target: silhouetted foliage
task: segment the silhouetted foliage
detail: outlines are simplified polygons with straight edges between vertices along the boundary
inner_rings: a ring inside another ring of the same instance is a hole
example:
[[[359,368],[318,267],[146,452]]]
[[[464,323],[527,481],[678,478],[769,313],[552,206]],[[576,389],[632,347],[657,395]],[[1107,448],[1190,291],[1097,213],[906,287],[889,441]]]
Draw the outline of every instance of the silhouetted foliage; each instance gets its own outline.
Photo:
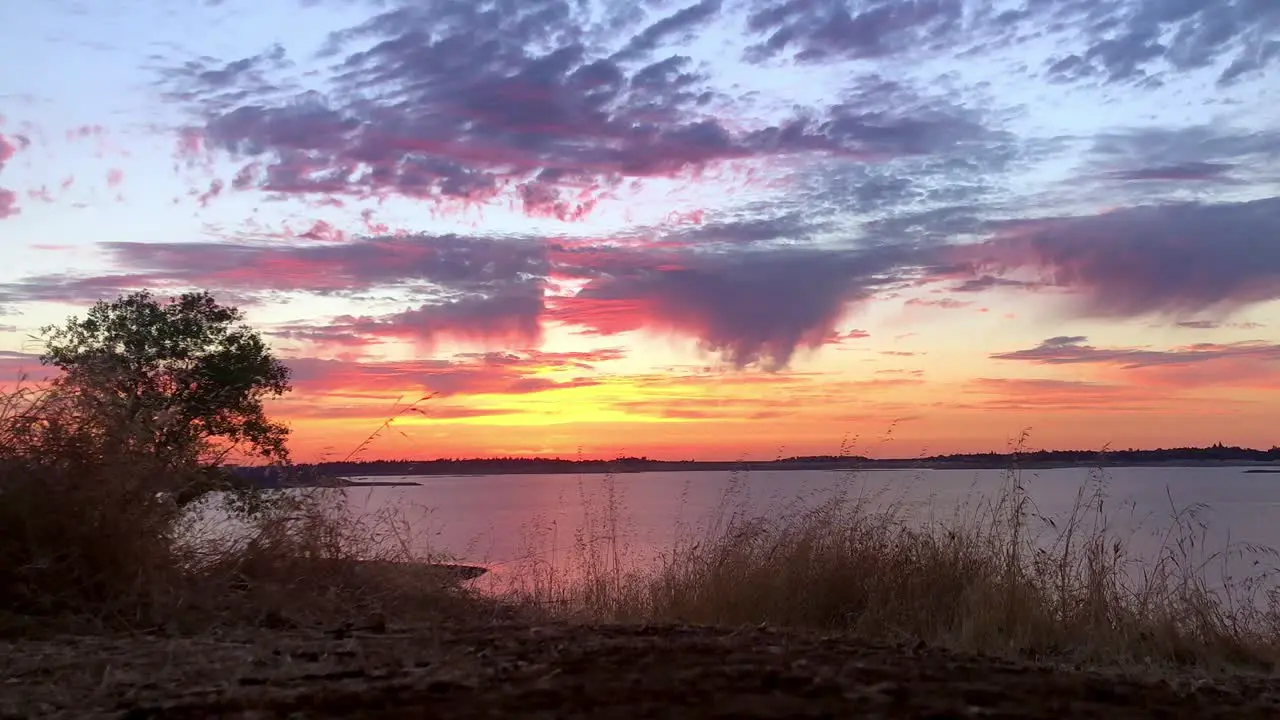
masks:
[[[259,334],[244,323],[241,310],[220,304],[207,292],[186,293],[163,304],[145,290],[92,306],[85,318],[71,318],[63,325],[43,328],[47,348],[41,362],[64,370],[55,387],[102,407],[108,402],[117,414],[144,431],[129,433],[128,442],[139,443],[160,458],[185,463],[194,461],[210,466],[207,482],[183,490],[177,500],[183,505],[232,477],[214,469],[235,451],[273,463],[288,463],[288,428],[267,418],[262,401],[289,392],[289,369],[275,358]]]

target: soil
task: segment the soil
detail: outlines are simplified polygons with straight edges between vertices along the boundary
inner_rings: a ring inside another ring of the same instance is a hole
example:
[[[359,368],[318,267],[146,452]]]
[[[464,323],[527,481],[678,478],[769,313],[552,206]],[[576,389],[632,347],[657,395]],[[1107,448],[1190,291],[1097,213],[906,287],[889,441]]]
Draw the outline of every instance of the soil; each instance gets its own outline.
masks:
[[[332,631],[252,629],[192,638],[149,636],[68,638],[0,643],[0,717],[205,718],[341,717],[538,718],[1068,718],[1280,718],[1280,678],[1253,674],[1208,678],[1194,675],[1071,668],[959,653],[920,645],[877,644],[800,632],[674,626],[652,627],[492,622],[484,624],[410,628],[341,628]]]

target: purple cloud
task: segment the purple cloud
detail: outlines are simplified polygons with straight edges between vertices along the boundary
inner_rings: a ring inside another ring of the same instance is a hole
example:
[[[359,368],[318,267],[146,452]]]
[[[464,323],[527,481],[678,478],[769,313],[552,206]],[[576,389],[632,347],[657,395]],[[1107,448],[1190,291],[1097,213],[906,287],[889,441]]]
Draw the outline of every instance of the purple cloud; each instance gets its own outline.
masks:
[[[994,224],[994,237],[980,243],[956,247],[948,251],[975,280],[1012,274],[1030,274],[1042,286],[1062,288],[1076,294],[1081,314],[1096,317],[1125,317],[1149,314],[1185,315],[1214,310],[1228,312],[1244,306],[1280,298],[1280,232],[1280,198],[1233,203],[1183,203],[1132,207],[1092,216],[1060,217]]]

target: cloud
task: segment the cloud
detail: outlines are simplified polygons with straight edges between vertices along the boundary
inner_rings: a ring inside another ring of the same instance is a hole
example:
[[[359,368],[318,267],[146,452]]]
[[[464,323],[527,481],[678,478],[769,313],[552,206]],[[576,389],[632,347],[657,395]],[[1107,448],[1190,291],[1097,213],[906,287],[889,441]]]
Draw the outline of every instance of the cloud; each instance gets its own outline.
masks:
[[[45,367],[40,363],[40,354],[0,350],[0,386],[13,383],[24,377],[37,381],[51,377],[57,372],[56,368]]]
[[[1189,320],[1176,322],[1175,327],[1186,329],[1209,330],[1214,330],[1226,327],[1237,329],[1258,329],[1264,326],[1260,323],[1252,322],[1224,323],[1218,320]]]
[[[1042,107],[1001,105],[995,79],[931,64],[938,57],[1007,59],[1000,43],[1043,43],[1038,53],[1073,54],[1116,83],[1190,66],[1196,21],[1227,23],[1214,61],[1225,67],[1274,13],[1241,14],[1252,0],[1224,0],[1219,10],[1188,2],[1041,0],[995,5],[957,0],[792,0],[727,4],[714,0],[596,5],[567,0],[361,4],[366,20],[332,33],[316,58],[277,45],[243,57],[170,62],[156,82],[192,123],[176,137],[184,158],[227,153],[239,164],[192,187],[192,197],[209,204],[237,191],[309,196],[308,201],[388,198],[467,204],[502,203],[529,216],[575,222],[653,178],[743,173],[753,193],[708,192],[669,209],[676,222],[592,236],[392,234],[365,210],[364,223],[309,220],[285,237],[234,242],[102,243],[116,274],[50,274],[0,286],[0,300],[93,299],[131,286],[210,287],[256,302],[296,295],[397,298],[399,305],[344,309],[342,316],[278,326],[277,337],[356,353],[393,339],[437,348],[441,340],[532,349],[558,324],[588,336],[646,332],[690,337],[734,367],[786,368],[799,351],[833,342],[858,304],[936,279],[949,285],[910,304],[965,308],[984,290],[1032,290],[1075,299],[1081,315],[1110,318],[1155,314],[1188,321],[1280,297],[1280,258],[1266,241],[1280,226],[1276,199],[1220,201],[1280,157],[1278,134],[1226,126],[1115,128],[1091,117],[1055,138],[1018,138],[1010,129],[1051,126]],[[1066,152],[1085,150],[1080,182],[1100,187],[1117,209],[1097,216],[1043,210]],[[719,57],[720,32],[744,23],[749,35],[724,40],[753,46],[744,76],[741,56]],[[824,84],[821,94],[775,84],[807,74]],[[390,223],[402,207],[378,215]]]
[[[1100,349],[1086,344],[1087,337],[1051,337],[1036,348],[990,355],[995,360],[1020,360],[1051,365],[1084,364],[1110,364],[1125,369],[1137,369],[1157,366],[1193,364],[1240,358],[1255,358],[1265,360],[1280,360],[1280,345],[1258,342],[1245,342],[1225,344],[1203,343],[1166,351],[1124,348],[1116,349]]]
[[[292,381],[299,395],[335,393],[341,391],[356,391],[363,394],[386,393],[388,397],[408,392],[434,393],[441,398],[481,395],[524,395],[556,390],[598,385],[602,380],[586,375],[595,369],[596,364],[617,357],[609,351],[602,351],[599,355],[540,353],[490,353],[458,355],[450,359],[392,361],[356,361],[308,357],[285,360],[293,372]]]
[[[712,18],[721,10],[722,4],[721,0],[702,0],[697,3],[683,8],[649,25],[631,39],[624,48],[616,55],[614,59],[625,59],[638,57],[655,49],[671,37],[688,31]]]
[[[325,240],[290,246],[281,242],[253,244],[204,242],[186,243],[103,243],[102,248],[131,274],[86,278],[58,275],[30,278],[0,288],[0,296],[18,300],[57,300],[80,302],[117,294],[124,289],[142,287],[221,287],[220,296],[235,294],[251,296],[274,292],[300,292],[327,295],[349,295],[376,288],[398,288],[419,299],[420,307],[384,328],[390,332],[418,330],[426,340],[436,331],[520,330],[529,338],[539,313],[542,282],[548,271],[544,246],[532,241],[441,235],[416,235],[401,237],[375,237],[344,243]]]
[[[745,421],[782,417],[795,414],[797,410],[780,408],[762,409],[760,397],[729,398],[721,397],[662,397],[651,399],[619,402],[613,406],[633,415],[672,420],[690,420]]]
[[[963,301],[952,298],[911,298],[905,302],[905,306],[916,307],[927,307],[943,309],[960,309],[971,307],[974,303],[967,301]]]
[[[347,405],[327,402],[323,404],[305,404],[286,401],[279,404],[278,408],[287,419],[292,420],[315,418],[329,420],[340,419],[382,421],[393,415],[400,407],[388,407],[383,404],[361,404]],[[407,414],[414,419],[453,420],[504,416],[515,414],[520,411],[509,408],[456,406],[432,401],[422,403]]]
[[[211,58],[202,57],[174,66],[159,69],[160,77],[159,83],[167,99],[180,102],[199,102],[207,106],[229,109],[251,97],[284,91],[288,89],[269,79],[272,72],[286,69],[290,67],[284,48],[277,44],[258,54],[222,64]]]
[[[332,331],[366,337],[411,339],[429,345],[438,339],[445,338],[482,343],[497,343],[505,346],[536,347],[541,343],[544,306],[542,279],[531,279],[523,283],[505,285],[496,291],[465,294],[402,312],[380,317],[339,316],[329,325]]]
[[[989,355],[994,360],[1019,361],[1048,366],[1093,366],[1116,371],[1126,378],[1145,384],[1174,387],[1228,386],[1257,387],[1273,390],[1280,387],[1280,345],[1259,341],[1227,343],[1201,343],[1165,350],[1142,348],[1100,348],[1088,345],[1085,337],[1060,337],[1049,339],[1034,348]]]
[[[764,41],[752,47],[747,57],[757,60],[772,58],[785,51],[793,51],[796,59],[803,62],[818,62],[836,59],[879,59],[947,39],[962,30],[964,0],[885,0],[861,4],[855,12],[842,0],[788,0],[780,3],[763,3],[761,8],[749,16],[747,23],[751,32],[768,35]]]
[[[1082,316],[1110,318],[1156,314],[1190,321],[1206,313],[1225,313],[1280,297],[1280,246],[1267,240],[1280,232],[1280,198],[1245,202],[1163,204],[1125,208],[1097,215],[977,222],[964,213],[946,212],[892,222],[870,221],[859,239],[848,239],[839,225],[822,215],[804,217],[783,204],[695,225],[682,224],[605,239],[407,235],[347,239],[314,229],[292,240],[227,243],[106,243],[101,246],[126,274],[92,277],[58,275],[30,278],[0,287],[0,300],[95,300],[130,287],[217,287],[251,300],[272,293],[307,293],[353,297],[375,290],[393,290],[405,299],[405,309],[390,313],[341,316],[320,327],[278,327],[285,337],[359,348],[381,339],[406,339],[434,347],[441,339],[519,347],[537,347],[547,323],[558,323],[589,334],[610,335],[639,331],[689,336],[733,366],[787,367],[797,350],[826,345],[855,304],[919,281],[950,281],[949,291],[963,295],[1001,287],[1067,292]],[[986,239],[969,243],[946,243],[934,227],[986,232]],[[929,298],[940,307],[964,307],[963,297]]]
[[[1057,217],[993,224],[994,236],[983,242],[950,248],[947,252],[972,279],[986,285],[994,283],[984,278],[1015,275],[1014,280],[1069,291],[1078,301],[1077,310],[1086,317],[1117,318],[1154,314],[1180,316],[1210,311],[1230,312],[1245,306],[1280,298],[1280,242],[1280,197],[1244,202],[1162,204],[1131,207],[1091,216]]]
[[[961,282],[949,288],[951,292],[966,293],[978,293],[997,288],[1026,288],[1035,287],[1037,283],[1026,281],[997,277],[990,275],[981,276]]]
[[[1109,173],[1108,177],[1119,180],[1154,182],[1158,181],[1177,182],[1203,180],[1219,180],[1235,166],[1226,163],[1187,162],[1175,164],[1127,170],[1119,170]]]
[[[337,349],[342,352],[370,347],[378,344],[378,338],[358,334],[349,328],[326,325],[319,325],[303,322],[293,322],[277,325],[263,332],[267,335],[281,339],[309,343],[319,348],[330,349]]]
[[[146,288],[169,289],[175,285],[166,276],[139,274],[81,277],[64,274],[33,276],[0,286],[0,301],[15,303],[38,302],[59,302],[80,305],[88,305],[104,299],[112,299],[133,290]],[[228,293],[219,293],[224,300]]]
[[[937,102],[911,105],[868,94],[875,88],[856,87],[834,103],[783,113],[762,113],[749,102],[715,89],[711,76],[688,55],[657,53],[665,43],[717,18],[721,0],[701,0],[643,27],[611,53],[581,4],[563,0],[487,4],[461,0],[439,0],[428,7],[397,5],[356,26],[334,33],[326,46],[329,67],[291,80],[274,79],[291,67],[278,48],[235,61],[185,63],[161,73],[167,97],[186,106],[195,124],[179,143],[184,157],[215,149],[249,161],[230,187],[282,194],[401,196],[463,206],[507,200],[531,216],[580,221],[628,181],[675,176],[723,162],[747,159],[778,164],[797,155],[887,160],[936,152],[988,137],[991,131],[969,114]],[[610,18],[627,30],[626,14]]]
[[[617,269],[597,267],[587,274],[590,279],[574,297],[554,300],[550,316],[557,321],[606,335],[640,330],[676,332],[697,338],[704,349],[721,355],[726,361],[739,368],[758,363],[770,369],[786,368],[798,348],[817,348],[830,341],[851,304],[868,299],[876,291],[901,279],[901,266],[910,256],[910,247],[888,246],[839,250],[781,248],[744,250],[733,253],[687,253],[662,258],[662,264],[638,265],[635,258],[621,253]]]
[[[1110,179],[1125,181],[1180,183],[1202,181],[1231,181],[1234,175],[1280,171],[1280,133],[1273,130],[1243,131],[1224,124],[1215,126],[1194,125],[1185,127],[1157,126],[1106,131],[1095,136],[1088,153],[1089,171]]]
[[[347,241],[204,243],[104,243],[102,247],[127,274],[85,278],[59,275],[30,278],[0,288],[12,300],[93,299],[126,286],[214,287],[249,298],[266,298],[272,293],[306,293],[352,297],[371,291],[392,291],[406,298],[407,309],[385,314],[345,315],[317,323],[286,323],[275,329],[279,336],[331,347],[361,349],[379,340],[411,340],[431,349],[444,339],[493,346],[528,348],[539,346],[546,323],[558,323],[596,336],[641,331],[689,336],[737,368],[757,364],[777,370],[787,366],[797,350],[831,343],[849,307],[912,276],[919,249],[914,245],[865,243],[824,247],[817,236],[830,230],[823,223],[777,214],[756,219],[731,219],[646,233],[633,244],[580,239],[492,238],[421,235],[365,238]]]
[[[1157,85],[1169,71],[1184,72],[1222,68],[1217,73],[1218,86],[1227,86],[1261,74],[1280,57],[1280,8],[1268,0],[1130,0],[1126,2],[1103,2],[1099,0],[1070,0],[1066,2],[1030,2],[1021,17],[1025,22],[1041,24],[1051,15],[1065,27],[1076,28],[1077,51],[1057,55],[1049,61],[1045,74],[1052,80],[1062,82],[1099,81],[1112,84]]]
[[[487,417],[494,417],[513,414],[517,412],[515,409],[471,407],[443,406],[428,404],[422,408],[419,417],[436,420],[451,420]]]
[[[1023,411],[1132,411],[1155,410],[1168,405],[1170,399],[1167,393],[1161,393],[1148,388],[1125,385],[1073,380],[1018,378],[976,378],[964,384],[964,395],[980,397],[977,401],[965,400],[942,403],[945,407],[956,409]]]
[[[0,172],[4,171],[5,165],[9,162],[19,149],[26,147],[29,141],[23,136],[18,136],[11,140],[4,135],[0,133]],[[17,204],[17,193],[6,188],[0,187],[0,219],[4,219],[20,213]]]
[[[584,43],[586,19],[570,1],[546,0],[486,6],[466,0],[443,0],[428,7],[395,6],[359,26],[333,34],[327,51],[337,57],[350,45],[359,45],[333,65],[325,93],[306,91],[281,99],[276,85],[261,79],[262,55],[226,64],[214,84],[181,68],[165,75],[172,97],[188,103],[203,121],[202,133],[209,146],[260,161],[260,169],[245,185],[282,193],[366,194],[391,193],[420,198],[484,202],[505,191],[520,199],[528,212],[566,218],[583,215],[571,199],[586,186],[600,192],[618,177],[669,173],[718,158],[740,157],[752,152],[716,122],[687,117],[700,101],[699,76],[687,69],[688,59],[673,56],[638,68],[624,68],[619,59],[591,55]],[[657,23],[632,40],[630,56],[655,48],[663,38],[714,10],[715,3],[702,3]],[[389,100],[376,106],[365,100],[374,94]]]

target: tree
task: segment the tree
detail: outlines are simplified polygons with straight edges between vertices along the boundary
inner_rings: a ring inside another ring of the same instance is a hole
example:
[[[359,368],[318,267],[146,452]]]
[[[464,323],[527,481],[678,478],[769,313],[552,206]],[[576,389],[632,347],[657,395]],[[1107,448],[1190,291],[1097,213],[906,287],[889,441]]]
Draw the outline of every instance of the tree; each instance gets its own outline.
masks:
[[[127,421],[145,429],[130,441],[144,443],[158,456],[176,462],[196,461],[208,466],[217,466],[232,452],[240,451],[273,462],[288,463],[288,427],[267,419],[262,401],[290,391],[288,367],[275,358],[259,334],[244,323],[241,310],[218,304],[209,292],[187,293],[162,304],[147,290],[94,304],[85,318],[70,318],[64,325],[43,327],[46,349],[41,363],[58,367],[64,372],[54,383],[100,402],[111,401]]]

